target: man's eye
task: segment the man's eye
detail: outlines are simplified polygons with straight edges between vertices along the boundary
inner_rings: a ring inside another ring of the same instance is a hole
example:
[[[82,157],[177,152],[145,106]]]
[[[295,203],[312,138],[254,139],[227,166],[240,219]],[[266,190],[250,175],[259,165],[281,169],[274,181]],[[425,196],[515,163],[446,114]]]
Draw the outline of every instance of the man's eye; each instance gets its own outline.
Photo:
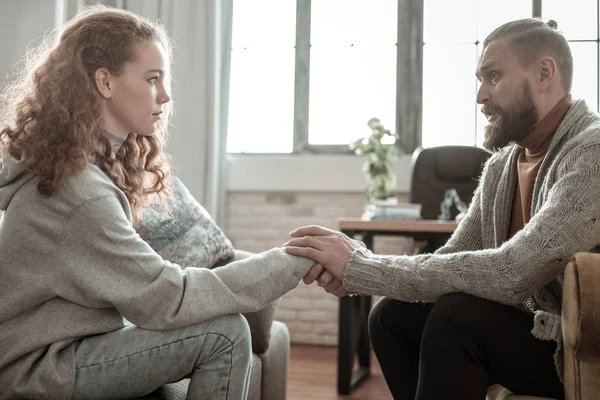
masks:
[[[490,80],[492,83],[496,83],[498,79],[499,75],[499,74],[495,72],[491,72],[489,75]]]
[[[158,79],[158,77],[153,77],[149,79],[148,78],[148,82],[149,82],[153,85],[155,85]]]

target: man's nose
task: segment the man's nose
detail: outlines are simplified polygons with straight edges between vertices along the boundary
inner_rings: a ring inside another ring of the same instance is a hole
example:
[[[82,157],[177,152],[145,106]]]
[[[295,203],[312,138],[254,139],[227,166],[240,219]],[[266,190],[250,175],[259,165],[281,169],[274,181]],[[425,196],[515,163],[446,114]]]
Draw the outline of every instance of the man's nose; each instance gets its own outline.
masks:
[[[485,84],[481,84],[477,94],[477,103],[479,104],[483,104],[489,101],[490,97],[489,90],[487,89]]]

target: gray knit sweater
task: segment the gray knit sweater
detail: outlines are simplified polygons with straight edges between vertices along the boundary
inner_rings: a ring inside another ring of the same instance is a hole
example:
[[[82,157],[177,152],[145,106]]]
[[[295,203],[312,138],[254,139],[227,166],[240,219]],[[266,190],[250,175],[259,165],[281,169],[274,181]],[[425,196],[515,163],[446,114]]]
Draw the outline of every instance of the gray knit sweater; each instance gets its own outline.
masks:
[[[278,248],[213,270],[187,265],[178,266],[162,259],[138,235],[132,226],[129,206],[125,196],[100,169],[91,165],[83,172],[71,178],[47,200],[37,194],[37,179],[25,170],[21,163],[4,152],[0,169],[0,209],[5,211],[0,219],[0,370],[0,399],[26,398],[67,399],[71,397],[75,379],[75,354],[78,339],[119,329],[124,326],[123,317],[142,328],[154,330],[168,330],[201,322],[226,314],[257,311],[295,287],[314,263],[310,260],[290,255]]]
[[[433,302],[444,294],[462,292],[509,305],[519,305],[532,296],[540,308],[534,315],[533,336],[543,340],[555,340],[559,345],[555,358],[558,374],[562,377],[561,305],[563,270],[576,252],[595,251],[600,241],[600,116],[588,108],[583,100],[574,102],[555,134],[535,181],[532,203],[532,217],[528,224],[508,241],[507,236],[517,177],[518,145],[509,146],[493,155],[487,163],[467,214],[447,244],[435,253],[416,256],[393,256],[375,255],[364,249],[357,249],[352,255],[344,274],[344,285],[350,292],[383,295],[406,301],[418,301]]]

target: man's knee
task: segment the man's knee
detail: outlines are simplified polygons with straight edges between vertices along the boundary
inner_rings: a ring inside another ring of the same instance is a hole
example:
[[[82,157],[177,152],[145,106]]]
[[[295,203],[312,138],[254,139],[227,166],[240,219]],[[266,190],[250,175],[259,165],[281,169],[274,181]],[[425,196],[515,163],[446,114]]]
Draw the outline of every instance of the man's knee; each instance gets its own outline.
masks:
[[[371,337],[376,336],[378,332],[385,328],[384,327],[390,324],[386,323],[393,317],[396,300],[386,297],[384,297],[377,301],[370,311],[368,318],[368,324],[369,332]]]
[[[383,296],[373,307],[369,315],[369,332],[371,336],[376,336],[381,333],[401,334],[406,331],[410,332],[414,331],[415,326],[421,324],[417,321],[425,320],[430,306],[424,303],[412,302],[405,302]]]
[[[471,329],[478,329],[482,326],[489,326],[488,318],[492,317],[492,309],[499,305],[489,300],[462,293],[452,293],[440,297],[436,302],[428,318],[428,325],[433,325],[438,328],[449,324],[464,331]]]

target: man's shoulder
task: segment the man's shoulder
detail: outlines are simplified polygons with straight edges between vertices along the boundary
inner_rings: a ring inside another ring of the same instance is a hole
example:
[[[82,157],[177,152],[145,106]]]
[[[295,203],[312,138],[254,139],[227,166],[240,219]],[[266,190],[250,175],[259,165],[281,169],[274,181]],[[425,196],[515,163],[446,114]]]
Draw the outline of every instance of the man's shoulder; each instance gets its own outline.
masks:
[[[572,149],[579,146],[585,146],[589,145],[600,144],[600,115],[596,112],[588,107],[584,100],[576,100],[559,127],[559,131],[566,131],[566,134],[558,136],[564,138],[562,148]]]
[[[596,144],[600,144],[600,118],[593,120],[579,131],[577,134],[572,137],[569,141],[572,144],[581,145]]]
[[[565,173],[575,168],[583,167],[592,169],[598,171],[598,161],[600,158],[600,119],[595,119],[589,123],[585,124],[580,127],[579,131],[569,138],[562,144],[555,157],[553,163],[561,173]]]

